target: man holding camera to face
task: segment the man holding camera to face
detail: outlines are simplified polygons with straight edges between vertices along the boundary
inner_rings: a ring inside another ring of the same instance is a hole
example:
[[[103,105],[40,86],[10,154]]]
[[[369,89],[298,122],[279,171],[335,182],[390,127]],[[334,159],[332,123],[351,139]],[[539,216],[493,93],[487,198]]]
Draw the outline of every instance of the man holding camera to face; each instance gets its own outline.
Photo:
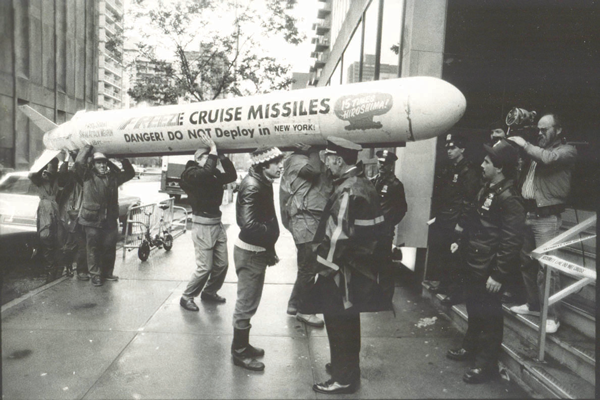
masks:
[[[522,274],[527,293],[527,303],[519,306],[511,307],[512,311],[519,314],[540,315],[543,297],[544,275],[541,265],[530,257],[531,251],[558,235],[562,221],[561,214],[565,209],[565,203],[570,191],[571,175],[577,156],[575,147],[566,143],[561,119],[557,114],[547,113],[542,116],[537,124],[538,132],[537,145],[528,142],[521,137],[515,136],[508,138],[522,148],[526,163],[523,170],[524,178],[521,190],[527,213],[524,245],[522,251]],[[546,333],[554,333],[560,326],[558,304],[549,307]],[[552,270],[550,281],[550,296],[560,290],[559,271]]]

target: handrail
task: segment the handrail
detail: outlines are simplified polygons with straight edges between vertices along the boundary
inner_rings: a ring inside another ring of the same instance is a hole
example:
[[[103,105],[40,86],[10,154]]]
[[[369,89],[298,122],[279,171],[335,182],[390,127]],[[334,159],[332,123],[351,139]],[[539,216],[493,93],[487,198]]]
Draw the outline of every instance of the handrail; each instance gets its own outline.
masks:
[[[568,245],[590,239],[597,235],[589,235],[583,238],[569,239],[596,224],[597,215],[594,215],[579,224],[541,245],[532,252],[531,256],[545,266],[544,271],[544,294],[540,318],[539,337],[538,342],[539,348],[538,357],[539,361],[544,362],[546,335],[546,325],[548,309],[549,306],[558,302],[567,296],[576,292],[583,287],[596,282],[596,271],[584,267],[562,259],[554,255],[547,255],[546,253]],[[552,268],[573,276],[582,278],[571,285],[554,294],[550,298],[549,293],[551,270]]]

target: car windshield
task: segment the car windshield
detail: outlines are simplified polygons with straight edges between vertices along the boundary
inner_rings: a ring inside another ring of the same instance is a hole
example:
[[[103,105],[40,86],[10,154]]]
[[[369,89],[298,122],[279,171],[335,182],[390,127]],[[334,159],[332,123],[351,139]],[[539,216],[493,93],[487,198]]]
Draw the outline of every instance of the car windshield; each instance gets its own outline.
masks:
[[[0,193],[20,194],[29,195],[33,195],[37,194],[31,182],[27,177],[19,176],[9,176],[0,183]]]

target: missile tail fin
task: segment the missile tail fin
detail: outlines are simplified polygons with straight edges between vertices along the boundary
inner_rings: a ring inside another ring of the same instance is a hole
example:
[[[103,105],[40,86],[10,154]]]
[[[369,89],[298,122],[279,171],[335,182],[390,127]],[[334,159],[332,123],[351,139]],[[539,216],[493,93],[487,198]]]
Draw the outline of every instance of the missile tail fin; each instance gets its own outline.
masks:
[[[28,105],[22,105],[18,107],[33,123],[41,129],[44,133],[55,129],[58,125],[53,122]]]
[[[45,166],[54,158],[58,156],[61,152],[61,150],[48,150],[46,149],[34,163],[31,168],[29,172],[38,172]]]

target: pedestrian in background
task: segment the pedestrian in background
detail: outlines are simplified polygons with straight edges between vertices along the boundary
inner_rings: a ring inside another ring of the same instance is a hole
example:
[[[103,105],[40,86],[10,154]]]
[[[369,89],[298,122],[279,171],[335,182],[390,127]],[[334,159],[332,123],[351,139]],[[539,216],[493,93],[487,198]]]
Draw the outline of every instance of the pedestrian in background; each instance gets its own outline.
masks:
[[[457,361],[474,360],[474,365],[466,371],[462,379],[467,383],[482,383],[498,375],[498,359],[501,349],[503,334],[503,316],[501,298],[502,288],[517,272],[523,239],[522,235],[525,219],[525,213],[522,199],[513,182],[518,160],[518,152],[507,140],[501,139],[492,146],[484,145],[487,154],[482,164],[482,174],[485,185],[477,195],[476,206],[469,213],[468,220],[459,243],[452,243],[451,251],[455,252],[459,246],[464,247],[466,274],[466,305],[468,317],[468,327],[460,348],[447,351],[447,358]]]
[[[279,261],[275,249],[275,245],[280,233],[274,204],[273,181],[280,177],[283,157],[283,153],[276,147],[261,147],[251,153],[252,165],[239,187],[236,204],[236,218],[240,233],[234,247],[234,262],[238,279],[237,288],[237,298],[233,317],[234,335],[231,350],[234,364],[250,370],[260,371],[265,369],[265,364],[255,359],[265,354],[263,349],[256,348],[249,344],[250,320],[255,314],[260,303],[265,279],[266,267],[275,265]]]
[[[517,306],[511,307],[511,311],[519,314],[540,315],[545,285],[543,268],[539,262],[531,258],[531,252],[535,249],[558,235],[562,224],[562,216],[571,187],[571,176],[577,157],[577,151],[575,147],[566,143],[561,119],[557,114],[543,114],[538,123],[538,146],[528,142],[518,135],[508,138],[523,150],[527,163],[524,169],[524,178],[521,190],[527,212],[525,227],[525,239],[522,256],[522,277],[526,289],[527,303]],[[546,324],[546,333],[555,333],[560,325],[560,302],[548,307],[548,314]],[[560,273],[555,269],[551,269],[549,297],[561,290]]]
[[[395,228],[403,219],[407,211],[407,205],[405,192],[403,184],[395,175],[395,163],[398,159],[395,153],[387,150],[380,150],[375,153],[377,155],[379,173],[370,179],[374,186],[378,194],[386,228],[386,234],[378,244],[378,250],[383,256],[384,262],[391,265],[392,261],[392,251],[395,234]],[[395,278],[391,276],[385,278],[392,280]],[[388,270],[392,271],[392,267]]]
[[[199,295],[203,301],[219,303],[225,303],[226,299],[217,294],[224,282],[228,267],[227,235],[221,220],[222,213],[220,209],[224,191],[224,185],[233,182],[237,179],[237,173],[233,164],[226,156],[218,154],[216,145],[213,140],[205,135],[201,135],[200,139],[207,146],[196,151],[193,161],[189,161],[181,176],[180,186],[186,193],[193,212],[193,230],[192,235],[196,258],[196,268],[180,300],[180,305],[185,309],[191,311],[199,310],[193,299]],[[219,160],[224,172],[219,171],[217,167]]]
[[[334,177],[334,191],[328,200],[314,239],[317,275],[305,299],[307,312],[323,313],[330,347],[331,363],[326,364],[326,370],[332,375],[330,380],[313,385],[313,391],[326,394],[354,393],[360,385],[361,312],[374,312],[394,309],[391,300],[385,293],[393,293],[394,281],[381,279],[381,269],[392,266],[385,264],[376,250],[378,242],[387,234],[378,195],[373,185],[365,176],[362,163],[357,161],[361,146],[342,138],[332,137],[327,139],[327,144],[325,164]]]
[[[287,314],[296,316],[297,320],[311,326],[318,327],[325,326],[323,320],[313,314],[308,314],[303,312],[302,302],[303,294],[314,278],[315,273],[314,266],[310,261],[312,253],[312,242],[324,208],[332,191],[332,182],[331,175],[320,158],[318,151],[307,145],[298,144],[296,149],[284,161],[280,187],[280,209],[283,226],[292,234],[297,250],[297,276],[288,303]]]
[[[123,171],[113,163],[101,152],[93,152],[93,147],[88,145],[79,152],[73,167],[83,187],[83,198],[77,221],[83,226],[86,239],[86,248],[88,269],[92,277],[92,285],[97,286],[102,286],[105,280],[115,281],[119,278],[113,274],[116,255],[116,246],[118,239],[118,219],[119,215],[118,194],[118,187],[135,176],[135,172],[128,159],[122,159]],[[87,161],[91,157],[91,163]]]
[[[90,280],[87,262],[86,246],[84,228],[78,223],[78,216],[80,211],[83,198],[83,187],[78,178],[72,166],[66,173],[62,188],[61,200],[59,203],[59,211],[60,219],[65,237],[61,241],[63,244],[61,249],[62,261],[67,271],[67,276],[73,277],[72,263],[76,262],[76,271],[78,280],[86,281]],[[60,166],[68,169],[69,161],[72,157],[67,151],[64,163]]]
[[[481,172],[467,160],[464,155],[466,144],[466,139],[462,135],[448,134],[446,140],[445,146],[449,163],[436,178],[436,187],[434,191],[433,205],[435,220],[430,229],[429,256],[427,279],[433,281],[440,281],[436,287],[432,281],[432,290],[446,295],[441,304],[451,305],[463,302],[463,271],[461,267],[459,254],[450,253],[450,245],[455,241],[464,227],[468,210],[472,204],[481,186]]]

